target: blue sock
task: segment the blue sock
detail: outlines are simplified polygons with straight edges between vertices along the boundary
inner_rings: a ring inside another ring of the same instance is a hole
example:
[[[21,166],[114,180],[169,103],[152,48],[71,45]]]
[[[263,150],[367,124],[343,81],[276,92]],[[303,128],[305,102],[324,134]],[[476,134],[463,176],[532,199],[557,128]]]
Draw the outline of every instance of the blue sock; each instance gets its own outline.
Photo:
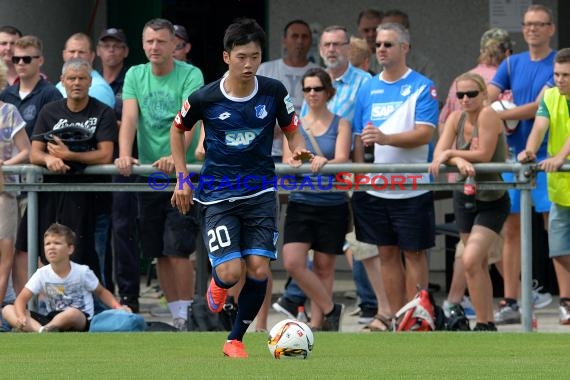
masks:
[[[216,283],[217,286],[224,289],[228,289],[234,286],[237,282],[236,282],[229,284],[223,281],[219,278],[215,268],[212,271],[212,275],[215,283]]]
[[[228,336],[228,340],[237,340],[242,341],[244,335],[256,316],[264,300],[268,279],[258,280],[248,277],[246,277],[245,283],[240,293],[238,300],[238,310],[236,318],[234,322],[232,330]]]

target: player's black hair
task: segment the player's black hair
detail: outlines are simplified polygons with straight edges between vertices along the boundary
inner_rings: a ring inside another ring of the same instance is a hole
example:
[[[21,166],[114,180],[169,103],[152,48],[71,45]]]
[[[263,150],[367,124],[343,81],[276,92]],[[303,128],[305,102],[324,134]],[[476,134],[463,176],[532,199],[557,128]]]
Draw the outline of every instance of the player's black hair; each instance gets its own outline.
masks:
[[[242,18],[237,20],[226,29],[223,41],[225,51],[230,52],[234,47],[249,44],[247,43],[253,42],[257,44],[262,48],[265,46],[266,34],[256,21],[250,18]]]

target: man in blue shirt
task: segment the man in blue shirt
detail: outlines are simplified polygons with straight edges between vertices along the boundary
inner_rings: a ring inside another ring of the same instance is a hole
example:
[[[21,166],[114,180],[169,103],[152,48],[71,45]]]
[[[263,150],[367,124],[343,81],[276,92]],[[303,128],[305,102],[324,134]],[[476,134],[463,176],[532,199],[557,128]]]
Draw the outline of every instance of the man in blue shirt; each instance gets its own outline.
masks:
[[[487,87],[490,102],[495,101],[501,92],[512,89],[513,101],[518,107],[500,112],[499,117],[504,120],[520,120],[516,130],[507,137],[511,161],[516,160],[515,156],[525,149],[528,137],[532,129],[535,114],[542,94],[545,89],[553,86],[552,69],[556,52],[549,45],[555,31],[552,11],[542,5],[534,4],[529,7],[523,17],[522,32],[530,50],[512,55],[501,63],[494,77]],[[520,251],[520,190],[508,190],[511,201],[511,212],[504,225],[503,267],[504,297],[499,303],[494,317],[497,324],[520,323],[521,317],[517,301],[520,291],[521,258]],[[535,211],[543,214],[544,224],[547,227],[548,213],[551,207],[548,197],[545,172],[538,172],[536,180],[537,187],[531,191],[531,195]],[[539,161],[547,158],[547,139],[544,139],[536,154]],[[503,173],[504,180],[508,182],[514,181],[514,173]]]
[[[64,63],[65,62],[72,58],[80,58],[86,60],[92,65],[95,57],[95,54],[90,37],[83,33],[75,33],[67,39],[62,55]],[[92,83],[89,89],[89,96],[95,98],[112,108],[115,106],[115,96],[112,89],[102,76],[95,70],[91,71]],[[61,82],[58,82],[56,86],[63,96],[68,97]]]

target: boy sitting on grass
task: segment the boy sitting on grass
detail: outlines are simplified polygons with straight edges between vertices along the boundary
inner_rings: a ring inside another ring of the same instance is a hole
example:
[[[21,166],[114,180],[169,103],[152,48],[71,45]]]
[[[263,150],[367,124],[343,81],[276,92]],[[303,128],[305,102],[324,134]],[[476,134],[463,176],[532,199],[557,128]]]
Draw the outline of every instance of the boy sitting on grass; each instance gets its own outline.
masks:
[[[46,231],[44,235],[44,251],[49,265],[40,268],[34,273],[16,299],[14,305],[7,305],[2,311],[3,316],[13,328],[19,331],[28,332],[73,331],[88,331],[89,323],[94,314],[93,293],[108,307],[116,309],[122,308],[130,312],[129,308],[120,304],[109,291],[102,286],[96,276],[88,266],[76,264],[69,259],[74,251],[75,233],[68,227],[54,222]],[[27,304],[33,296],[43,292],[45,298],[48,314],[44,315],[26,310]]]

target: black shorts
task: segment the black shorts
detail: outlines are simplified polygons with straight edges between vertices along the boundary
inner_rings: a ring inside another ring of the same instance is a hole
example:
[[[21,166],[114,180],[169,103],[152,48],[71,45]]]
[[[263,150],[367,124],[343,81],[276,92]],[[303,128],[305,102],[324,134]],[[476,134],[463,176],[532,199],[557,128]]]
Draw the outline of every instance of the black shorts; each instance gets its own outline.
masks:
[[[143,253],[148,257],[179,257],[188,258],[190,254],[196,250],[196,241],[199,231],[199,205],[195,204],[190,209],[190,213],[184,215],[179,212],[177,208],[172,207],[171,200],[172,193],[168,192],[157,191],[155,192],[141,192],[138,197],[139,201],[140,237]]]
[[[510,212],[510,203],[509,194],[505,192],[501,198],[493,201],[476,201],[476,205],[473,211],[465,209],[465,203],[466,197],[461,191],[453,191],[453,203],[456,222],[458,229],[461,233],[470,233],[473,226],[478,225],[483,226],[490,229],[500,235],[504,223]]]
[[[343,254],[343,247],[347,230],[349,214],[348,207],[348,203],[332,206],[314,206],[302,203],[293,202],[288,203],[284,229],[284,244],[291,243],[310,243],[312,249],[319,252],[338,255]]]
[[[363,192],[355,192],[352,197],[352,203],[356,237],[358,241],[379,246],[397,246],[406,251],[417,251],[429,249],[435,245],[435,217],[433,195],[431,191],[412,198],[398,199],[390,199],[373,196]]]
[[[276,192],[270,191],[250,198],[228,201],[228,200],[213,204],[202,206],[202,234],[211,265],[215,267],[225,262],[250,255],[264,256],[274,261],[277,257],[276,248],[279,235],[277,225],[278,205]]]
[[[46,315],[38,313],[34,311],[30,311],[31,318],[33,319],[43,326],[47,324],[52,321],[54,317],[62,312],[61,310],[59,311],[53,311],[49,313]],[[90,326],[90,322],[88,314],[85,313],[85,312],[81,312],[85,315],[86,319],[86,323],[84,329],[80,331],[88,331]]]

